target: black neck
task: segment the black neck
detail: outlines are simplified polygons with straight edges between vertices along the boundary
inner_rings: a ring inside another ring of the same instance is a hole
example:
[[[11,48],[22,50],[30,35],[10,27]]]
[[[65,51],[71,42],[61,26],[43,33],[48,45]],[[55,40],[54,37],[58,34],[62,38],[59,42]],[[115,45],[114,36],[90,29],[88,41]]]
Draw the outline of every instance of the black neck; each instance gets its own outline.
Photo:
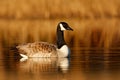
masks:
[[[64,34],[62,30],[61,32],[59,25],[57,28],[57,46],[59,50],[63,45],[67,44],[66,43],[64,39]]]

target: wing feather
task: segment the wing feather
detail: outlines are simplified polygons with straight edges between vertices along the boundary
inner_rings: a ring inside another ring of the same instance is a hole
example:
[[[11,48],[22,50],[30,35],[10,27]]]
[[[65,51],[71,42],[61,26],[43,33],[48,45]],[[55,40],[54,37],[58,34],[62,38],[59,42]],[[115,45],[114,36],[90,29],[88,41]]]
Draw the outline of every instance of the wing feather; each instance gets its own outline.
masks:
[[[45,42],[36,42],[34,43],[30,43],[17,46],[17,48],[19,51],[21,53],[25,55],[29,55],[27,56],[31,55],[31,56],[35,54],[35,53],[39,53],[40,55],[44,55],[52,53],[55,53],[57,48],[55,45]]]

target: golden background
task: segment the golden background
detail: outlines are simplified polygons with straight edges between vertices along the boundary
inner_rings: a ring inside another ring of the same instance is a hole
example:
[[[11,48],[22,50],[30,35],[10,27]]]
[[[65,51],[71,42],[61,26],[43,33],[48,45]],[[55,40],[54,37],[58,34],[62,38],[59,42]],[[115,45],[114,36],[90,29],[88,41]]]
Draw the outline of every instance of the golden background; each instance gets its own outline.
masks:
[[[119,20],[120,16],[120,1],[118,0],[68,0],[0,0],[0,33],[1,31],[0,38],[0,48],[2,52],[2,48],[10,47],[16,44],[39,41],[45,41],[52,43],[56,43],[56,28],[57,24],[61,21],[64,21],[68,23],[74,30],[73,32],[65,32],[65,38],[68,45],[75,48],[79,47],[84,48],[94,48],[92,47],[98,48],[102,48],[106,49],[113,48],[119,48],[120,36],[119,38],[120,32],[120,24]]]

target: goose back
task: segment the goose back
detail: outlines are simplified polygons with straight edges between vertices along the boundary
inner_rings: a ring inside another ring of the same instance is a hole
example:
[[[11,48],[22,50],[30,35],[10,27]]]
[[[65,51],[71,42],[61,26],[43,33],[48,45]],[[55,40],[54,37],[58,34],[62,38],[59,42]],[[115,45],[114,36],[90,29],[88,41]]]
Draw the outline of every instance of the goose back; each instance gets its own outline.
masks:
[[[46,42],[36,42],[34,43],[23,44],[18,46],[17,47],[17,48],[20,53],[20,54],[25,55],[29,57],[57,57],[57,53],[56,55],[57,51],[56,48],[58,48],[54,45]]]

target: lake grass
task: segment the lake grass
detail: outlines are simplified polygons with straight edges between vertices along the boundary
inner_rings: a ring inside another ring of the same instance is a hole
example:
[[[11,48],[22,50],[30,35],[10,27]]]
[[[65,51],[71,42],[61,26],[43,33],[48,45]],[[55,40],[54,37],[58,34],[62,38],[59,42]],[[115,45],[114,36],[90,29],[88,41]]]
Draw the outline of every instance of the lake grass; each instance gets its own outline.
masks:
[[[1,33],[0,35],[1,45],[10,45],[23,43],[39,41],[46,41],[52,43],[56,43],[56,27],[58,23],[59,22],[64,20],[64,21],[68,22],[68,23],[74,30],[73,32],[67,31],[65,33],[65,38],[67,43],[71,46],[88,47],[108,48],[113,47],[119,47],[119,40],[120,30],[119,32],[120,25],[119,20],[114,19],[110,19],[92,20],[86,20],[72,19],[74,20],[65,19],[61,20],[58,19],[54,20],[1,20],[0,23],[0,29]]]
[[[18,0],[20,1],[12,0],[3,0],[1,1],[0,2],[0,33],[1,31],[0,38],[0,49],[2,52],[2,48],[12,47],[12,46],[24,43],[40,41],[43,41],[52,43],[56,44],[56,27],[58,23],[58,22],[63,21],[68,22],[68,24],[75,30],[72,32],[65,32],[65,37],[66,41],[70,47],[74,49],[78,49],[78,47],[81,47],[81,49],[88,49],[92,48],[96,49],[110,49],[119,48],[120,46],[120,36],[120,22],[119,24],[120,18],[120,1],[118,0],[73,0],[75,1],[67,0],[51,0],[53,1],[47,0]]]
[[[1,0],[0,3],[0,17],[3,19],[39,19],[39,18],[43,19],[48,19],[65,18],[72,18],[70,17],[79,18],[105,18],[103,17],[112,18],[110,17],[120,18],[120,1],[118,0],[73,0],[75,1],[71,0],[51,0],[53,1],[47,0],[17,0],[19,1],[13,0]]]

